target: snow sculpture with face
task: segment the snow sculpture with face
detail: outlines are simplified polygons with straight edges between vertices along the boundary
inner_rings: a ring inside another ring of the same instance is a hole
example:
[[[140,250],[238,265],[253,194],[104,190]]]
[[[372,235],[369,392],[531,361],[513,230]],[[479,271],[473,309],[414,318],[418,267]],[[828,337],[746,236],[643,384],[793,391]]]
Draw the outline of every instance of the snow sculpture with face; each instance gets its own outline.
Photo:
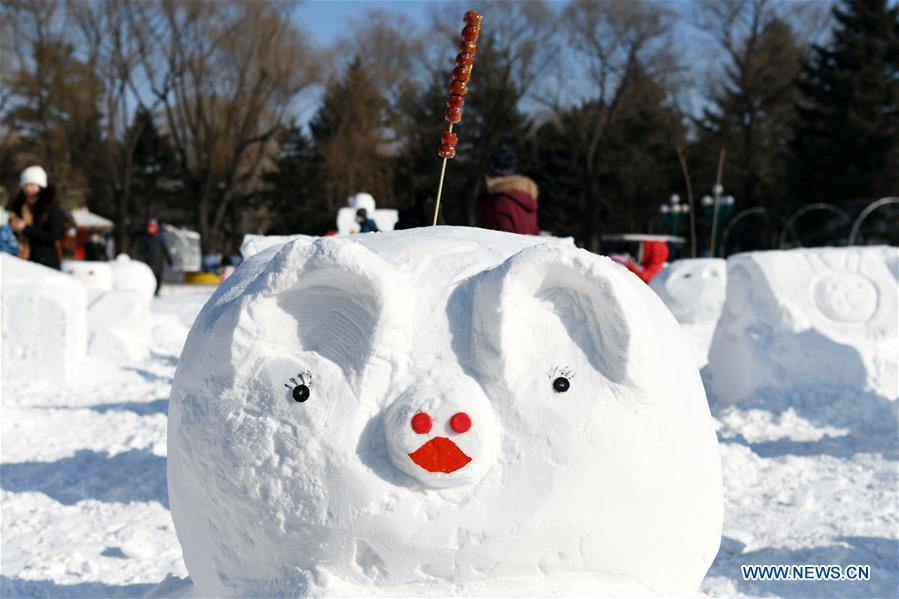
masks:
[[[261,251],[242,264],[204,308],[190,334],[175,377],[170,404],[168,470],[171,510],[196,592],[205,596],[644,593],[694,593],[717,552],[721,529],[722,495],[717,445],[698,372],[685,351],[686,340],[665,307],[644,284],[605,259],[558,242],[469,228],[434,227],[354,238],[295,242]]]
[[[683,328],[693,343],[697,359],[697,365],[701,367],[707,363],[709,346],[725,300],[726,280],[726,260],[717,258],[699,258],[697,259],[683,259],[671,263],[652,279],[650,286],[659,296]]]
[[[702,373],[708,377],[711,392],[722,401],[735,402],[745,399],[759,388],[780,386],[784,384],[842,386],[871,391],[891,400],[899,397],[898,365],[896,355],[899,308],[896,285],[899,278],[899,250],[891,247],[851,247],[800,249],[740,254],[727,259],[727,299],[711,345],[708,369]]]

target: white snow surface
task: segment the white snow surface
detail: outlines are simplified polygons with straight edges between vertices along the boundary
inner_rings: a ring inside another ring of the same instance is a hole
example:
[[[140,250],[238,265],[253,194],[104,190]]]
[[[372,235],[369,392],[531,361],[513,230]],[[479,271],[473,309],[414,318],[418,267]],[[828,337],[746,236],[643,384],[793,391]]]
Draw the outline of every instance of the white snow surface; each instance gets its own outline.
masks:
[[[172,514],[196,592],[204,596],[390,595],[554,593],[576,589],[591,594],[681,594],[695,592],[719,548],[722,510],[720,460],[705,395],[686,340],[673,318],[647,286],[601,257],[557,241],[463,227],[444,227],[291,243],[255,254],[230,277],[205,307],[191,331],[174,379],[169,416],[168,472]],[[424,413],[434,421],[429,431],[413,430],[413,416]],[[461,413],[470,417],[470,430],[454,430],[450,422]],[[301,404],[291,396],[301,387],[311,396]],[[568,380],[571,388],[558,393],[553,382]]]
[[[0,379],[33,379],[42,377],[61,379],[72,376],[80,370],[80,364],[84,359],[87,347],[86,294],[83,286],[71,278],[55,270],[2,253],[0,257],[0,320],[2,324],[2,359]]]
[[[737,402],[766,387],[822,385],[865,390],[889,400],[896,400],[899,395],[899,260],[899,247],[850,247],[846,248],[819,248],[745,253],[730,257],[727,262],[727,296],[720,325],[716,328],[704,374],[709,389],[723,402]]]
[[[693,343],[697,364],[700,368],[708,362],[708,354],[714,332],[720,316],[725,299],[726,281],[726,260],[717,258],[681,259],[669,264],[651,280],[650,287],[656,292],[678,321]]]
[[[280,246],[290,241],[297,240],[304,240],[310,243],[317,237],[299,234],[293,235],[264,235],[248,234],[244,236],[240,249],[241,256],[246,259],[268,248],[276,246]]]
[[[47,373],[25,384],[4,382],[0,391],[0,597],[110,597],[173,596],[191,587],[169,512],[165,472],[167,405],[172,377],[189,327],[211,291],[204,286],[166,286],[152,304],[153,349],[146,360],[119,365],[88,358],[78,378],[66,381]],[[710,397],[713,419],[718,433],[724,484],[724,523],[721,548],[700,588],[700,596],[894,597],[899,584],[899,508],[896,498],[899,464],[895,404],[857,388],[836,389],[826,385],[784,385],[756,392],[737,405],[726,405]],[[741,564],[870,564],[871,581],[749,582],[740,577]],[[569,589],[567,594],[585,596],[584,590]],[[517,593],[534,596],[526,587]],[[6,268],[0,273],[5,287]]]

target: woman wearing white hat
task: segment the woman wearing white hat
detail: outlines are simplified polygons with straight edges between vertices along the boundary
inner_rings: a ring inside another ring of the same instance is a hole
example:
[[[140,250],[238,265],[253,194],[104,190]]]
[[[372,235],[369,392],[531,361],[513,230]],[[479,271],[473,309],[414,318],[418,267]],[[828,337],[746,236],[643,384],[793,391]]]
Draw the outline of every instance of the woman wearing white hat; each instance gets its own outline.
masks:
[[[19,239],[19,256],[58,270],[61,266],[61,249],[60,242],[65,224],[65,214],[55,201],[55,187],[48,185],[46,172],[39,166],[29,166],[20,173],[20,189],[13,202],[9,223]]]

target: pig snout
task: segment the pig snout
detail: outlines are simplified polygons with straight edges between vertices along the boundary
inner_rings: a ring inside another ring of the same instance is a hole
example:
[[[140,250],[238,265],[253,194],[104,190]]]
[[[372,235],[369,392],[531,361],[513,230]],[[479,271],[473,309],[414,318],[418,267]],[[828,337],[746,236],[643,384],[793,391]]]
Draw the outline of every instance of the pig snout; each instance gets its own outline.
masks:
[[[384,430],[390,458],[394,466],[426,487],[435,488],[448,488],[472,483],[481,479],[494,463],[500,434],[493,411],[483,391],[473,380],[461,375],[452,381],[428,378],[406,390],[386,409]]]

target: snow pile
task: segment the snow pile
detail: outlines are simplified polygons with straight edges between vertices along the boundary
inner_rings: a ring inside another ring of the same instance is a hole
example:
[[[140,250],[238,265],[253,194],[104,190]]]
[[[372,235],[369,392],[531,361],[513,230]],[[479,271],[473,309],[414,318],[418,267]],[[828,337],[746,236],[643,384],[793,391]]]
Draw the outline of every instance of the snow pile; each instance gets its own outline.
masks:
[[[101,357],[113,361],[134,361],[146,357],[150,344],[150,329],[149,302],[141,291],[127,289],[115,290],[115,277],[111,263],[84,261],[65,261],[62,266],[64,271],[82,283],[87,292],[88,300],[87,310],[88,352],[91,356]],[[126,280],[126,287],[133,283]]]
[[[717,258],[701,258],[697,259],[682,259],[669,264],[651,280],[650,286],[659,296],[675,317],[693,342],[696,353],[698,366],[702,368],[708,361],[708,353],[716,325],[721,314],[726,288],[726,260]]]
[[[899,276],[899,249],[890,247],[850,247],[758,252],[737,255],[728,259],[727,296],[722,316],[711,346],[708,368],[704,371],[712,395],[725,402],[738,402],[757,390],[772,387],[834,386],[868,391],[891,400],[897,398],[897,315],[897,280]]]
[[[148,305],[152,302],[156,287],[156,280],[152,270],[145,263],[133,260],[126,254],[119,254],[115,261],[110,263],[113,273],[113,289],[137,292]]]
[[[174,379],[169,410],[168,477],[172,515],[196,592],[204,596],[528,594],[686,594],[695,592],[717,552],[721,530],[722,496],[718,448],[702,385],[679,326],[645,284],[624,273],[609,260],[556,241],[469,228],[439,227],[351,238],[322,238],[311,244],[295,241],[259,252],[242,264],[206,305],[191,330]]]
[[[248,234],[244,236],[240,249],[241,256],[246,259],[269,247],[280,246],[290,241],[299,239],[304,240],[310,243],[317,237],[299,234],[293,235],[258,235]]]
[[[42,380],[63,379],[76,373],[85,355],[86,348],[85,289],[74,280],[52,269],[3,254],[0,257],[0,287],[2,327],[2,379],[38,379]]]

